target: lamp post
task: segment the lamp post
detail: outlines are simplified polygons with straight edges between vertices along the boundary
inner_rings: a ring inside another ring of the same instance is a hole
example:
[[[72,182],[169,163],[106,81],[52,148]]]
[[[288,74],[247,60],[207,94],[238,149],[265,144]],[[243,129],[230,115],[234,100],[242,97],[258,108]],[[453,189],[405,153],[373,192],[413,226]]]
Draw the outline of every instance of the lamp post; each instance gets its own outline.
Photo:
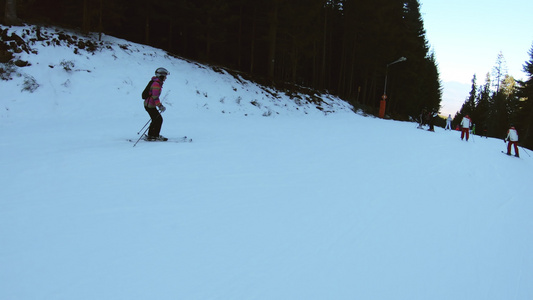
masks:
[[[387,82],[388,68],[389,66],[397,63],[402,62],[407,60],[408,59],[404,57],[400,57],[400,58],[386,65],[385,81],[384,86],[384,92],[382,96],[382,100],[380,102],[379,118],[384,118],[385,112],[387,95],[386,94]]]

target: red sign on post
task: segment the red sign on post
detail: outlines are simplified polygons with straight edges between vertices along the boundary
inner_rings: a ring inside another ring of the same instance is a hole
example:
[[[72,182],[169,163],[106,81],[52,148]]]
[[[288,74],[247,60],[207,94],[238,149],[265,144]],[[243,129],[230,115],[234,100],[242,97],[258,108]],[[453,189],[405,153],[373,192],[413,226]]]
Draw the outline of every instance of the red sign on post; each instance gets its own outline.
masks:
[[[383,120],[385,113],[386,106],[386,102],[385,100],[381,100],[380,103],[379,114],[379,118],[382,118]]]

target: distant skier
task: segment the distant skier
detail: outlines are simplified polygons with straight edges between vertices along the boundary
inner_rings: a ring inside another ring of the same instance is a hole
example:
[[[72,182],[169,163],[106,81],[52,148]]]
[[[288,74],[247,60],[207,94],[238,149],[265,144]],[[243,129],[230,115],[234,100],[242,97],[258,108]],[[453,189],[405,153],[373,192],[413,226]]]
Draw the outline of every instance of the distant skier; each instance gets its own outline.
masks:
[[[461,124],[462,129],[461,132],[461,139],[462,141],[465,137],[466,134],[466,141],[470,140],[469,139],[469,132],[471,124],[471,120],[469,116],[467,115],[462,119]]]
[[[482,133],[482,137],[485,136],[483,137],[488,138],[487,134],[488,130],[488,129],[487,125],[483,125]]]
[[[163,119],[160,113],[165,111],[166,109],[161,102],[159,98],[161,94],[163,84],[167,76],[171,74],[164,68],[158,68],[155,72],[155,76],[151,78],[152,83],[150,87],[149,97],[145,99],[144,103],[145,109],[150,116],[151,122],[146,139],[148,141],[165,141],[169,139],[160,135],[160,131],[163,123]]]
[[[427,112],[426,108],[423,108],[420,115],[419,116],[419,124],[418,128],[422,130],[425,123],[426,114]]]
[[[452,124],[452,118],[450,113],[446,121],[445,131],[446,130],[452,130],[451,126]]]
[[[508,142],[507,151],[507,155],[511,155],[511,146],[514,145],[515,155],[517,157],[519,157],[518,142],[518,134],[514,126],[511,123],[511,126],[509,130],[507,136],[504,141],[507,142]]]
[[[428,121],[429,127],[428,131],[430,131],[434,132],[434,118],[438,116],[438,113],[436,112],[429,112],[428,115]]]

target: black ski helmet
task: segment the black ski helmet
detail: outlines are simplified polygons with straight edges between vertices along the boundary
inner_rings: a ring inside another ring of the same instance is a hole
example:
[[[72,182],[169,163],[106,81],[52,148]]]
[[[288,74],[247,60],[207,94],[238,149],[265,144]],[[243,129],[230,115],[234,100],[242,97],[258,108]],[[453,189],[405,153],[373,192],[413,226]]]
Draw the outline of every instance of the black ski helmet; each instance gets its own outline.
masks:
[[[158,77],[164,76],[165,77],[171,74],[170,73],[170,72],[164,68],[162,67],[161,67],[157,69],[156,68],[155,75]]]

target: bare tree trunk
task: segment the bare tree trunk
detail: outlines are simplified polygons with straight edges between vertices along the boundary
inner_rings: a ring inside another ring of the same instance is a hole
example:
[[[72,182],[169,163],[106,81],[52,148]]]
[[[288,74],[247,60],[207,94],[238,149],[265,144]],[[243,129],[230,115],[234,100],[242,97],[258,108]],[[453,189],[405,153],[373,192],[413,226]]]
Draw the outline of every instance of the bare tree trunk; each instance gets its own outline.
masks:
[[[149,44],[150,38],[150,20],[148,16],[146,16],[145,23],[145,44]]]
[[[254,72],[254,62],[255,58],[254,54],[255,50],[256,26],[256,16],[257,8],[254,8],[254,15],[252,28],[252,32],[250,50],[250,73],[253,74]]]
[[[293,83],[296,82],[297,78],[297,72],[299,60],[298,52],[296,44],[295,38],[293,38],[292,45],[292,55],[290,56],[291,62],[291,80]]]
[[[242,54],[241,56],[242,46],[242,37],[243,9],[243,4],[241,4],[239,10],[240,8],[239,17],[239,24],[238,37],[237,56],[237,63],[238,69],[241,69],[241,60]]]
[[[324,21],[324,25],[323,32],[324,30],[322,49],[322,61],[320,74],[319,87],[321,89],[325,88],[326,84],[326,60],[327,42],[328,17],[327,19],[328,13],[329,12],[325,11]]]
[[[276,40],[277,36],[278,16],[278,6],[279,2],[278,0],[274,0],[272,10],[269,17],[269,29],[268,38],[269,42],[268,63],[268,75],[270,79],[274,79],[274,75],[276,55]]]
[[[145,22],[145,44],[149,44],[150,38],[150,20],[149,15],[150,15],[149,11],[150,7],[150,3],[151,2],[147,1],[145,3],[145,13],[146,17]]]
[[[82,27],[82,31],[83,33],[88,34],[90,30],[90,21],[88,5],[88,0],[84,0],[83,3],[83,8]]]
[[[17,18],[16,9],[16,0],[6,0],[5,13],[5,21],[6,25],[19,25],[21,24],[21,20]]]
[[[99,17],[99,41],[103,40],[102,39],[103,29],[103,0],[100,0]]]
[[[206,35],[206,39],[205,59],[209,61],[210,57],[211,48],[212,44],[212,40],[211,36],[212,36],[211,32],[212,22],[213,24],[211,15],[208,14],[206,23],[207,23]]]
[[[168,45],[168,49],[172,52],[174,52],[173,45],[174,44],[173,37],[173,24],[172,20],[170,21],[169,22]]]
[[[341,62],[339,67],[338,74],[337,93],[344,97],[346,96],[345,91],[345,85],[346,61],[347,52],[346,54],[347,43],[344,39],[340,52],[340,60]]]
[[[351,57],[350,63],[350,67],[348,83],[348,96],[352,96],[356,97],[354,89],[356,84],[355,81],[355,65],[356,59],[357,39],[355,36],[353,41]]]

